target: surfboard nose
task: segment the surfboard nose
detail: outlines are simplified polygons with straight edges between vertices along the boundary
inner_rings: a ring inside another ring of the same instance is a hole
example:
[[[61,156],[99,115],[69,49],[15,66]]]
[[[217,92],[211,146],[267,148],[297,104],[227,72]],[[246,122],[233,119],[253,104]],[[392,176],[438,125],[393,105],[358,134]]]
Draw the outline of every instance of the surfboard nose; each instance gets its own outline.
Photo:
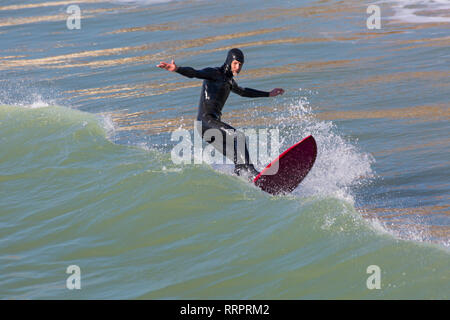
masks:
[[[274,160],[254,179],[254,183],[264,191],[274,195],[284,193],[290,193],[297,187],[310,171],[313,166],[317,156],[317,144],[313,136],[310,135],[292,146],[282,153]]]

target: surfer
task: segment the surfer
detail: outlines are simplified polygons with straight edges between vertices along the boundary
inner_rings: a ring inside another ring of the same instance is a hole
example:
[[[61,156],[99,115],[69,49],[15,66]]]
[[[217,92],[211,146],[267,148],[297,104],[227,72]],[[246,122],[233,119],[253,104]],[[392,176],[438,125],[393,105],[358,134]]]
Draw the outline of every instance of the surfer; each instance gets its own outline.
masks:
[[[210,67],[199,70],[189,67],[185,67],[177,66],[172,58],[171,63],[161,62],[156,66],[172,72],[176,72],[186,77],[193,78],[204,79],[203,83],[201,93],[197,118],[202,124],[202,138],[234,162],[235,166],[234,172],[238,175],[247,174],[250,180],[259,174],[250,160],[247,144],[245,143],[244,154],[240,154],[237,145],[238,135],[244,135],[231,126],[221,121],[222,110],[230,92],[231,91],[243,97],[273,97],[284,93],[284,89],[276,88],[269,92],[261,91],[249,88],[241,88],[232,77],[239,74],[244,63],[244,53],[239,49],[235,48],[228,51],[225,63],[220,67]],[[219,145],[214,144],[215,140],[214,136],[205,140],[204,136],[207,129],[218,129],[222,134],[222,143]],[[234,146],[227,146],[227,136],[234,142]]]

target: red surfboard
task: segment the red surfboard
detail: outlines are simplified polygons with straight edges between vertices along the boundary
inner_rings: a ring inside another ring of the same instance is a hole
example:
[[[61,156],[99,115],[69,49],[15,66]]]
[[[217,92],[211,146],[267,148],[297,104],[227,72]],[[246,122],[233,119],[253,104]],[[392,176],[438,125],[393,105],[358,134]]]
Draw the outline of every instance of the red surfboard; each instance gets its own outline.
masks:
[[[293,191],[301,182],[306,176],[314,164],[317,154],[317,147],[315,139],[310,135],[294,145],[285,151],[268,165],[261,173],[254,178],[253,182],[264,191],[274,195],[289,193]]]

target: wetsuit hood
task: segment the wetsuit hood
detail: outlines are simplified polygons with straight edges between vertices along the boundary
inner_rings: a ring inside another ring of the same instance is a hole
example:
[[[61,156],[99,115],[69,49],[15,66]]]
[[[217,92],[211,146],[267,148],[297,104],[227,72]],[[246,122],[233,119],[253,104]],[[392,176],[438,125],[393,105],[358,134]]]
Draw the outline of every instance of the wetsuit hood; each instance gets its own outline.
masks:
[[[239,49],[238,48],[234,48],[230,50],[229,49],[226,60],[222,67],[226,75],[233,78],[233,74],[231,70],[231,64],[235,59],[243,64],[244,62],[244,56],[243,52]]]

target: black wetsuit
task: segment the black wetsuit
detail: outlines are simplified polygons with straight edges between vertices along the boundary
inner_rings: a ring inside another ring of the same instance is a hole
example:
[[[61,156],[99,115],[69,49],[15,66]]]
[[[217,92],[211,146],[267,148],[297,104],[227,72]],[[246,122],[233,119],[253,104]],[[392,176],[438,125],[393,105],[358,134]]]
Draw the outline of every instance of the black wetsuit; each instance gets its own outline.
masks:
[[[220,152],[230,158],[235,163],[235,173],[240,175],[244,169],[253,177],[259,174],[259,173],[250,162],[247,144],[245,142],[245,161],[243,156],[234,151],[237,150],[237,135],[241,133],[231,126],[221,121],[221,112],[229,95],[230,91],[244,97],[269,97],[269,92],[266,92],[248,88],[242,88],[234,81],[231,69],[231,61],[236,60],[243,63],[245,58],[239,49],[233,49],[228,52],[227,60],[221,67],[211,68],[207,68],[200,70],[196,70],[190,67],[178,67],[176,72],[187,77],[203,79],[203,83],[198,112],[197,119],[202,122],[202,137],[204,137],[205,131],[209,129],[217,129],[222,132],[223,142],[221,146],[214,145],[214,138],[205,141],[213,144]],[[230,150],[230,146],[226,147],[227,136],[233,137],[227,141],[234,141],[234,150]],[[239,156],[241,160],[238,162]]]

